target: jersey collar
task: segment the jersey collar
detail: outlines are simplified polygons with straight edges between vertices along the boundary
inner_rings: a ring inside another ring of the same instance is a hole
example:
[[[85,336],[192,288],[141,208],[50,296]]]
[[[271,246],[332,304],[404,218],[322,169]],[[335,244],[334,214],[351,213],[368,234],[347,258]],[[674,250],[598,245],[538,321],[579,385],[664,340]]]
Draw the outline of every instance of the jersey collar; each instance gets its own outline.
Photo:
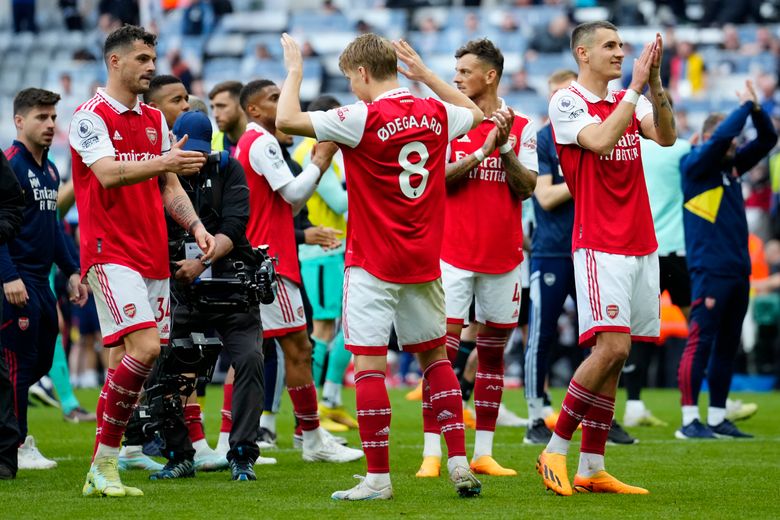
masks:
[[[138,114],[142,114],[141,104],[138,100],[133,108],[129,108],[125,106],[120,102],[108,95],[104,88],[101,87],[97,89],[97,94],[101,97],[120,114],[124,113],[131,110]]]
[[[263,133],[270,134],[270,132],[259,124],[260,123],[252,122],[248,122],[247,127],[247,131],[252,130],[258,131]],[[227,135],[226,133],[225,136]]]
[[[403,97],[408,97],[412,95],[408,88],[400,87],[401,88],[392,89],[381,94],[374,99],[375,102],[381,99],[385,99]]]
[[[615,103],[615,91],[611,90],[608,90],[607,96],[603,99],[587,89],[583,86],[575,81],[571,81],[570,87],[574,89],[585,98],[587,102],[592,103],[597,103],[601,101],[606,101],[611,103]]]
[[[38,168],[44,168],[48,162],[48,153],[49,149],[45,148],[42,155],[42,164],[38,165],[35,159],[32,154],[22,142],[18,140],[13,140],[12,146],[18,148],[23,155],[27,158],[28,162],[34,165]]]

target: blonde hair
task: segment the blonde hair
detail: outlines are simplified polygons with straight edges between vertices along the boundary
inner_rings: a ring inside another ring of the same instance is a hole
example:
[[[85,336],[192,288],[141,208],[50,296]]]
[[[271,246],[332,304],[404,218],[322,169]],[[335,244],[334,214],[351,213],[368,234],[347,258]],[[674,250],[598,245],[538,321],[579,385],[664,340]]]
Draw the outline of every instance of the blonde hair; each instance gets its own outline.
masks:
[[[373,79],[381,81],[395,77],[397,70],[397,54],[391,42],[385,38],[372,33],[368,33],[358,37],[349,44],[339,57],[339,68],[344,73],[355,71],[359,67],[363,67]]]
[[[552,73],[548,80],[548,84],[559,84],[565,81],[570,79],[574,80],[578,77],[576,72],[569,69],[561,69]]]

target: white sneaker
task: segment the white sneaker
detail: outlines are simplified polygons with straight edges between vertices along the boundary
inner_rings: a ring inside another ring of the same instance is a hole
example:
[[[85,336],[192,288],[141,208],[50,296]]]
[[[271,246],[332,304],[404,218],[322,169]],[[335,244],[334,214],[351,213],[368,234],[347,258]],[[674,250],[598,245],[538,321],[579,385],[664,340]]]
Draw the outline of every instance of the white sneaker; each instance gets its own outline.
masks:
[[[732,422],[734,422],[747,419],[753,416],[757,411],[758,405],[755,403],[744,403],[740,400],[727,399],[726,408],[726,419]]]
[[[229,442],[228,438],[220,436],[219,440],[214,450],[218,454],[226,459],[228,453],[230,449]]]
[[[324,435],[322,428],[317,428],[318,439],[310,443],[304,441],[303,446],[303,460],[309,462],[321,461],[328,462],[335,462],[339,463],[355,461],[363,457],[364,453],[360,450],[355,449],[343,446],[333,439],[332,436]]]
[[[478,496],[481,492],[481,483],[473,474],[467,466],[455,466],[450,473],[450,479],[460,497],[471,497]]]
[[[524,427],[528,426],[528,419],[520,417],[510,410],[502,403],[501,403],[498,410],[498,414],[496,422],[496,426],[513,427]]]
[[[360,480],[359,484],[348,490],[334,492],[330,497],[335,500],[355,501],[370,500],[387,500],[393,498],[392,484],[380,489],[372,489],[366,481],[366,477],[359,475],[354,475],[355,478]]]
[[[34,438],[29,434],[23,443],[18,449],[18,469],[31,470],[36,470],[51,469],[57,467],[57,462],[44,457],[37,448]]]
[[[194,466],[197,471],[218,471],[227,469],[229,465],[225,455],[223,455],[209,447],[207,447],[195,452],[194,458]]]
[[[346,438],[344,437],[334,435],[328,431],[323,428],[320,428],[320,432],[321,436],[325,438],[329,438],[333,441],[343,446],[347,446],[348,442]],[[296,449],[303,449],[303,435],[293,434],[293,447]],[[259,442],[257,446],[260,446]],[[263,449],[262,445],[260,449]]]
[[[265,457],[261,455],[259,455],[257,459],[255,461],[255,465],[272,465],[277,464],[277,459],[272,457]]]

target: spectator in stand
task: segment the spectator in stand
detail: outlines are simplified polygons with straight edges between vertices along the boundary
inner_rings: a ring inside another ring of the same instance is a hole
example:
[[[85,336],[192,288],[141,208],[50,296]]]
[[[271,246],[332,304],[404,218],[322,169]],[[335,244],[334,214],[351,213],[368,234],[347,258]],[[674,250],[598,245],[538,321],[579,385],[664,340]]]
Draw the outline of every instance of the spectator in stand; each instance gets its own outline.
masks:
[[[735,25],[731,24],[727,24],[723,26],[723,41],[718,46],[719,49],[726,51],[735,52],[737,53],[742,51],[742,43],[740,39],[739,33]]]
[[[552,19],[545,30],[537,30],[530,42],[526,54],[526,58],[532,61],[536,59],[538,53],[561,53],[569,50],[570,42],[570,38],[569,34],[571,29],[569,20],[567,16],[562,14]]]
[[[182,34],[188,36],[208,36],[214,28],[216,22],[215,17],[214,10],[210,2],[206,0],[195,0],[187,7],[184,10],[182,18]]]
[[[191,91],[192,84],[194,77],[189,65],[183,58],[180,51],[177,49],[172,51],[168,55],[168,59],[172,75],[180,79],[185,88],[188,92]]]
[[[679,41],[675,48],[675,53],[670,62],[670,80],[669,87],[675,97],[686,99],[693,97],[700,97],[706,94],[707,80],[707,72],[703,57],[697,52],[694,44],[688,41]]]
[[[756,40],[750,43],[746,43],[743,47],[743,53],[747,55],[757,55],[765,53],[772,53],[777,51],[778,41],[774,36],[769,28],[765,26],[761,26],[756,31]]]
[[[36,21],[36,0],[12,0],[12,9],[14,32],[30,32],[37,33],[38,29]]]
[[[528,83],[528,75],[525,69],[521,68],[512,74],[508,92],[515,93],[522,93],[537,94],[537,90]]]
[[[108,14],[119,20],[120,26],[129,24],[132,25],[138,25],[140,20],[139,4],[138,0],[100,0],[98,4],[98,12],[101,17]]]
[[[83,31],[83,22],[81,14],[78,9],[78,0],[59,0],[59,6],[62,13],[65,24],[68,31]]]

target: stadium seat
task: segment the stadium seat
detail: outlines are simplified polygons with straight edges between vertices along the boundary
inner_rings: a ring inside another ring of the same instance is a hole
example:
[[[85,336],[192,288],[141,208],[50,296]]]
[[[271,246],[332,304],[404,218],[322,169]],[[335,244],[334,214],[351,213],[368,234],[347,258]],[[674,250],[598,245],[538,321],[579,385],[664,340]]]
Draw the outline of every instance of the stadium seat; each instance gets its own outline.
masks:
[[[222,17],[218,25],[217,30],[223,32],[231,32],[250,33],[267,32],[280,33],[287,28],[289,19],[287,11],[283,9],[270,9],[261,11],[237,12],[227,14]]]
[[[241,34],[215,34],[210,37],[205,46],[205,53],[207,57],[219,57],[232,56],[239,57],[243,55],[246,47],[246,37]]]

